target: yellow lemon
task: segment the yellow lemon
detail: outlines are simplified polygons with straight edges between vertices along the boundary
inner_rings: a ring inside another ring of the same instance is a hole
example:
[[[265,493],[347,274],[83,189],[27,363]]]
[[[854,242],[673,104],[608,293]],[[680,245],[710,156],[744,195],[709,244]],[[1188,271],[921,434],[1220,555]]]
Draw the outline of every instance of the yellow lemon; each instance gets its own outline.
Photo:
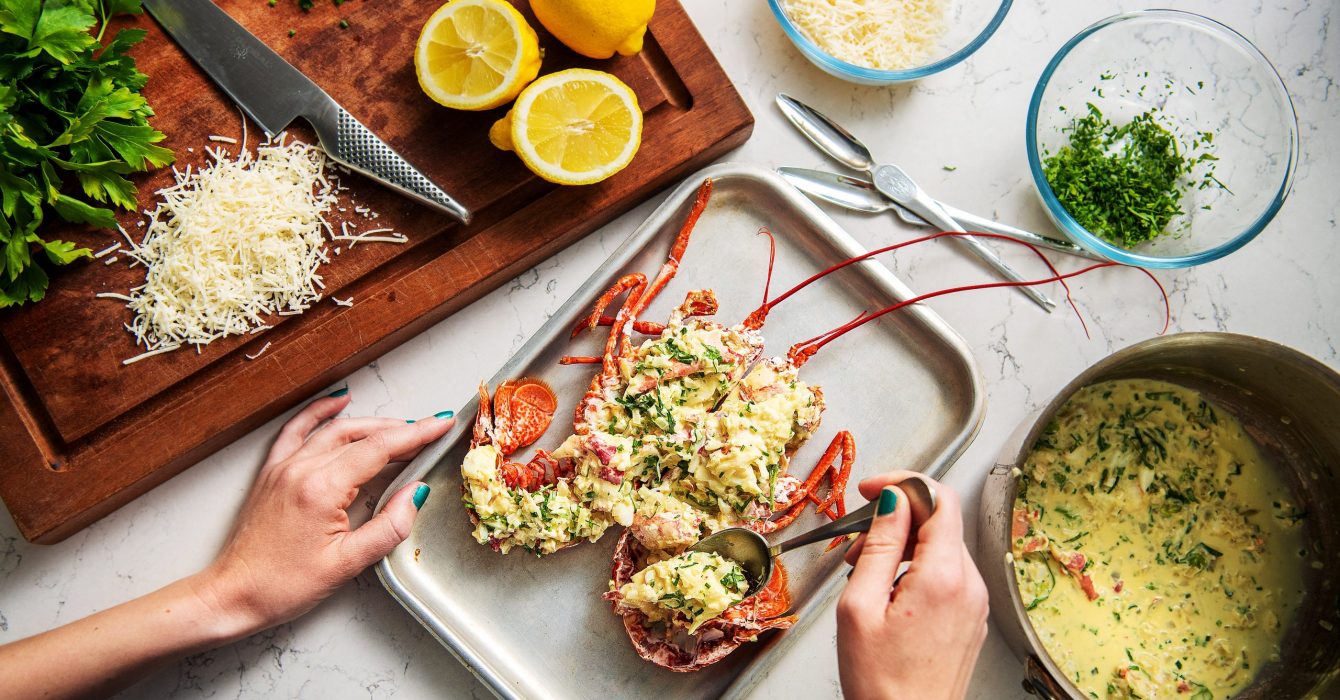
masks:
[[[628,165],[640,146],[643,121],[641,109],[632,90],[613,75],[588,69],[569,69],[540,78],[522,91],[511,111],[490,129],[490,141],[501,149],[514,151],[533,172],[548,181],[568,185],[591,184],[608,178]]]
[[[423,27],[416,45],[414,60],[420,86],[429,97],[447,107],[465,110],[488,110],[510,102],[538,74],[541,62],[537,35],[518,11],[502,0],[452,0],[434,12]]]
[[[556,38],[572,50],[587,57],[601,59],[610,58],[616,51],[622,55],[634,55],[642,49],[643,37],[655,8],[655,0],[532,0],[531,8],[539,22]]]

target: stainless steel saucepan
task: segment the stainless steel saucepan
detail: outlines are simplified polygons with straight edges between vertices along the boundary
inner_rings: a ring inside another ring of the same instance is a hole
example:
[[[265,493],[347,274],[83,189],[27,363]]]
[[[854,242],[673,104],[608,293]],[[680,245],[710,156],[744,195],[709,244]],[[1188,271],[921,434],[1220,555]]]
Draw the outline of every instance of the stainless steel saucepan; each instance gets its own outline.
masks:
[[[1141,342],[1103,359],[1070,382],[1038,414],[1024,422],[1006,446],[983,487],[978,536],[978,562],[990,591],[992,615],[1006,640],[1025,665],[1023,686],[1032,693],[1053,700],[1086,698],[1049,657],[1029,621],[1014,575],[1010,539],[1012,506],[1018,489],[1018,470],[1036,439],[1062,405],[1082,387],[1109,380],[1143,378],[1167,381],[1196,390],[1237,417],[1309,513],[1306,536],[1321,565],[1307,570],[1306,596],[1281,644],[1281,661],[1263,666],[1255,682],[1236,697],[1243,699],[1334,697],[1338,684],[1332,683],[1340,673],[1340,373],[1288,347],[1253,337],[1223,333],[1182,333]]]

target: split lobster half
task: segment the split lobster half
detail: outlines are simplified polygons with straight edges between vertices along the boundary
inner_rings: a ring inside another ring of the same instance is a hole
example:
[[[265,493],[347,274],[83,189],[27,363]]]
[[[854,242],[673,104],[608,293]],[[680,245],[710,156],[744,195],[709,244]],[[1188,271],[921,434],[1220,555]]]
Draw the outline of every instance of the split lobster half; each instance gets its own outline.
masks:
[[[645,614],[637,610],[620,610],[617,590],[632,579],[632,575],[647,565],[650,552],[626,529],[616,545],[611,576],[614,590],[604,596],[615,604],[634,648],[641,657],[663,668],[678,672],[696,671],[719,661],[746,642],[755,640],[760,634],[768,630],[790,628],[796,620],[795,615],[785,615],[791,609],[791,598],[787,585],[787,573],[778,561],[775,566],[769,583],[755,595],[727,609],[721,616],[702,625],[686,646],[677,643],[672,631],[649,623]]]

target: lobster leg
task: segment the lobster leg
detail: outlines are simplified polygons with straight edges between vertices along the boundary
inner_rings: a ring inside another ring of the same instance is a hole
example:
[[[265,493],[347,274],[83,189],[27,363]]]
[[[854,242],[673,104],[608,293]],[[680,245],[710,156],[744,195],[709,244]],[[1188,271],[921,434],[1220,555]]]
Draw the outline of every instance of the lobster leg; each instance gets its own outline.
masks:
[[[473,427],[471,446],[478,446],[491,440],[489,433],[493,426],[490,395],[486,383],[481,381],[479,388],[479,402],[477,414]]]
[[[697,221],[705,209],[712,193],[713,184],[710,179],[704,181],[697,193],[695,201],[689,214],[677,236],[670,253],[657,276],[644,293],[632,312],[632,317],[636,318],[645,310],[677,273],[679,265]]]
[[[634,320],[631,326],[634,331],[646,335],[659,335],[665,330],[665,325],[650,321]],[[583,331],[591,327],[591,323],[589,317],[580,320],[573,328],[570,337],[575,338]],[[612,326],[615,320],[611,315],[601,315],[594,324],[598,326]]]
[[[608,305],[620,294],[627,292],[627,297],[614,319],[602,356],[602,371],[593,377],[587,392],[577,405],[574,415],[574,431],[583,436],[588,431],[586,417],[587,412],[598,405],[605,382],[615,377],[619,371],[618,360],[631,348],[625,332],[625,326],[635,318],[634,309],[647,288],[646,277],[640,273],[632,273],[623,277],[597,301],[594,316],[598,319]]]
[[[848,431],[840,431],[834,438],[810,474],[789,503],[783,506],[784,511],[781,516],[762,525],[764,534],[784,529],[801,515],[811,500],[816,499],[815,512],[824,512],[833,509],[833,513],[824,513],[832,519],[837,512],[845,512],[845,486],[855,459],[855,440]],[[830,491],[827,497],[818,500],[818,490],[825,476],[829,477]],[[840,456],[841,468],[833,466]]]
[[[698,190],[695,201],[673,244],[667,260],[662,266],[657,276],[642,296],[642,300],[631,309],[630,318],[634,319],[634,330],[645,332],[637,327],[636,319],[659,294],[676,274],[683,255],[686,249],[694,227],[706,207],[712,193],[712,180],[705,180]],[[599,325],[613,325],[618,319],[611,319],[609,324],[603,323],[602,312],[605,307],[598,303],[595,310],[578,324],[573,331],[573,338],[584,329],[593,329]],[[605,300],[605,306],[618,293]]]
[[[593,356],[562,356],[558,363],[562,365],[593,364],[602,364],[602,358]]]

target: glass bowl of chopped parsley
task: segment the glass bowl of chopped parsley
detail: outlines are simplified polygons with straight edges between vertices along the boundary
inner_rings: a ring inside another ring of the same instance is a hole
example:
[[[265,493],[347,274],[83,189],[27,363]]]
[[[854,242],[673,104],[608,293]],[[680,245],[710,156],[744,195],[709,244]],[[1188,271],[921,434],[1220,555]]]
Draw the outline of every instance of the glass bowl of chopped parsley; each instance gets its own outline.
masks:
[[[1269,224],[1289,194],[1298,157],[1298,126],[1291,99],[1279,75],[1264,55],[1242,35],[1211,19],[1183,11],[1149,10],[1116,15],[1091,25],[1065,44],[1044,70],[1029,105],[1026,134],[1029,163],[1042,203],[1056,225],[1082,246],[1118,262],[1156,268],[1188,267],[1216,260],[1242,247]]]

